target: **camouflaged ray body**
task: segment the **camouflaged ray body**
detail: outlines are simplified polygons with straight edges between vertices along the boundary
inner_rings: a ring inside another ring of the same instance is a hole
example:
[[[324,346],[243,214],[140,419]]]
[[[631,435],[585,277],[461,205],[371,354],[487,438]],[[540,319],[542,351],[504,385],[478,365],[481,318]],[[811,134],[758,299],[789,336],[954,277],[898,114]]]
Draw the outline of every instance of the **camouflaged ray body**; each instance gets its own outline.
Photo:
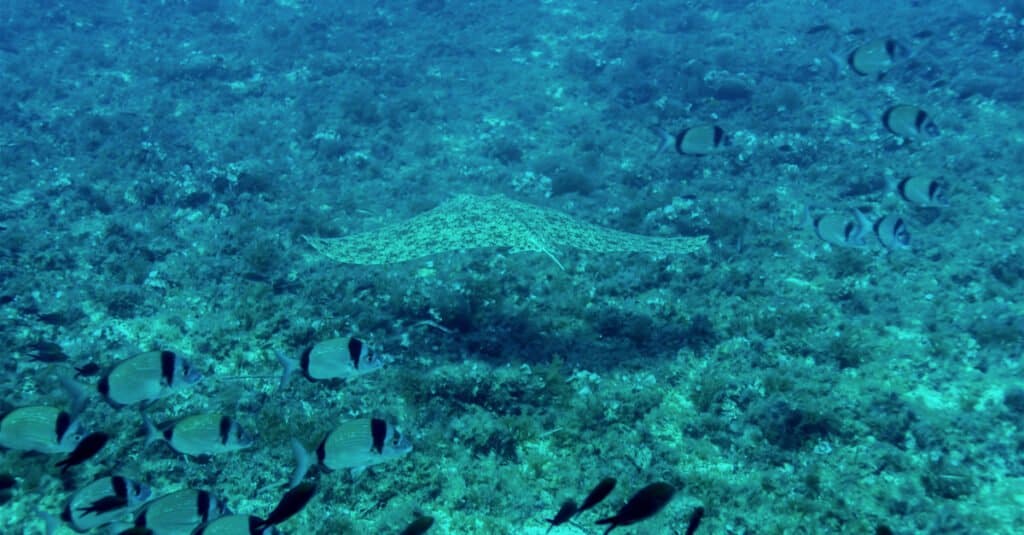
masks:
[[[463,194],[433,209],[405,221],[370,231],[338,238],[304,237],[317,251],[338,262],[356,264],[392,264],[439,253],[480,248],[509,247],[513,253],[531,251],[552,255],[552,251],[562,247],[569,247],[598,253],[635,252],[666,254],[688,254],[706,245],[707,236],[666,238],[645,236],[618,231],[576,220],[564,214],[515,201],[501,195],[483,197]]]

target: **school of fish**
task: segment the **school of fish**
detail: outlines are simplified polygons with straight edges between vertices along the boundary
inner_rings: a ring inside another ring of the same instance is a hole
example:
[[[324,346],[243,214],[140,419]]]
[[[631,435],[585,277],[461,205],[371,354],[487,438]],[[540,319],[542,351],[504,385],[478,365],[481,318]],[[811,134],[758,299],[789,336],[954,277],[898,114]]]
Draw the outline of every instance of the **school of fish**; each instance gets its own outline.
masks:
[[[319,430],[320,441],[310,445],[291,439],[295,467],[276,508],[262,516],[232,513],[223,497],[208,489],[156,489],[122,474],[110,473],[69,491],[63,511],[40,511],[50,534],[62,523],[81,534],[102,527],[109,533],[171,535],[267,535],[279,533],[277,526],[301,511],[316,495],[317,485],[306,480],[311,470],[346,470],[356,475],[371,467],[402,460],[414,447],[395,422],[379,418],[341,419],[333,428]],[[203,381],[203,375],[191,361],[172,350],[156,350],[125,357],[105,368],[94,363],[72,369],[77,373],[58,375],[71,400],[68,406],[38,405],[14,407],[0,417],[0,448],[63,457],[53,467],[64,473],[98,456],[119,430],[92,430],[79,416],[94,397],[117,409],[138,408],[146,435],[144,448],[160,443],[187,459],[205,459],[229,455],[254,447],[258,441],[235,416],[222,410],[191,414],[168,421],[153,422],[145,411],[153,404],[184,391]],[[358,380],[382,368],[385,360],[358,337],[343,337],[316,342],[293,358],[277,350],[275,356],[282,368],[279,389],[284,389],[296,372],[312,383]],[[817,238],[831,246],[864,248],[875,242],[888,252],[911,248],[911,236],[905,217],[887,213],[873,219],[858,209],[813,215],[808,208],[805,219]],[[843,53],[831,54],[837,66],[857,76],[880,80],[912,54],[912,49],[893,37],[871,39]],[[661,128],[654,129],[660,139],[657,154],[671,146],[682,157],[711,157],[732,145],[727,129],[718,124],[696,124],[673,135]],[[915,104],[893,103],[877,114],[882,129],[910,143],[918,143],[942,134],[929,112]],[[614,515],[595,521],[609,531],[653,517],[671,501],[677,490],[670,483],[655,482],[635,492]],[[949,205],[947,186],[940,181],[924,175],[902,177],[891,184],[892,191],[913,208],[939,209]],[[574,500],[565,500],[549,522],[549,530],[570,522],[603,501],[617,487],[615,478],[604,478],[585,498],[579,507]],[[41,341],[31,348],[38,362],[59,363],[67,359],[59,345]],[[425,533],[434,525],[434,518],[421,514],[399,532],[407,534]],[[8,498],[17,483],[16,474],[1,474],[0,495]],[[695,533],[706,511],[700,506],[691,514],[685,533]],[[93,386],[79,381],[99,375]],[[835,31],[829,27],[815,27],[812,32]]]

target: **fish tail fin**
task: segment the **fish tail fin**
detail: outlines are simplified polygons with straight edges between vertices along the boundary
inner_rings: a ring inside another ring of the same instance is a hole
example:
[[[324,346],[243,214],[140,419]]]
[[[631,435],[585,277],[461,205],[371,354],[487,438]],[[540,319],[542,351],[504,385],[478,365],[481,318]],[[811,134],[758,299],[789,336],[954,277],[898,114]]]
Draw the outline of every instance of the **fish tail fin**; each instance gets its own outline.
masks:
[[[853,212],[857,222],[858,230],[856,237],[857,245],[864,245],[864,238],[873,231],[874,223],[858,209],[854,207]]]
[[[54,464],[54,468],[55,467],[61,468],[61,475],[65,474],[70,467],[71,458],[69,454],[69,456],[58,462]]]
[[[147,415],[143,415],[143,419],[145,428],[145,447],[149,447],[152,443],[157,442],[163,439],[161,432],[151,421]]]
[[[810,206],[805,205],[804,208],[802,226],[805,228],[816,232],[814,219],[811,208]]]
[[[834,35],[833,43],[826,54],[834,68],[834,74],[837,76],[841,75],[846,67],[849,51],[844,49],[844,36],[834,28],[829,28]]]
[[[293,438],[291,441],[292,450],[296,462],[296,466],[290,478],[288,488],[291,489],[299,485],[305,476],[311,466],[311,457],[309,453],[305,448],[298,440]]]
[[[70,413],[75,417],[84,410],[87,400],[87,395],[85,387],[73,378],[61,372],[58,376],[58,380],[61,386],[69,396],[70,402]]]
[[[832,50],[834,51],[829,51],[826,55],[833,67],[835,76],[839,76],[843,72],[844,66],[846,62],[839,52]]]
[[[653,155],[652,158],[661,154],[669,146],[674,142],[674,137],[666,130],[659,126],[652,126],[651,129],[659,138],[659,142]]]
[[[283,390],[286,386],[291,376],[295,371],[299,365],[297,360],[288,358],[284,353],[279,350],[275,350],[275,355],[282,368],[282,372],[279,385],[278,390]]]
[[[45,524],[45,531],[46,535],[53,535],[57,531],[61,524],[61,522],[58,518],[47,512],[37,509],[36,508],[35,513]]]
[[[250,533],[262,533],[264,529],[272,526],[266,522],[268,521],[260,517],[253,516],[250,525]]]
[[[888,194],[894,193],[899,194],[899,186],[903,179],[902,179],[891,174],[885,174],[884,178],[885,182],[885,192]]]

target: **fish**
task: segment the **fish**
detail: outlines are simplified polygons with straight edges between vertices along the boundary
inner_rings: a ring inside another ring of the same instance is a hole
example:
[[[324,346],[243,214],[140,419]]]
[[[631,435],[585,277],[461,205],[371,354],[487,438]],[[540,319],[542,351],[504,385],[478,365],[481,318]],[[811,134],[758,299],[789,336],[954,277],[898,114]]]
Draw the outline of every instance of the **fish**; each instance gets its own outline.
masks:
[[[76,369],[75,377],[90,377],[95,375],[101,371],[101,367],[94,362],[90,362],[80,367],[74,367],[75,371]]]
[[[870,221],[857,210],[853,210],[853,217],[837,213],[814,217],[812,221],[813,228],[818,238],[832,245],[844,247],[865,247],[865,237],[872,227]]]
[[[909,49],[893,38],[882,38],[870,41],[855,48],[846,55],[846,63],[855,74],[862,76],[874,76],[878,80],[882,80],[885,76],[895,65],[900,60],[909,57]]]
[[[881,119],[884,127],[890,132],[907,140],[915,140],[927,137],[937,137],[941,132],[928,113],[917,106],[902,104],[897,104],[884,111]]]
[[[303,350],[298,360],[290,359],[279,351],[275,353],[283,368],[279,389],[285,387],[293,371],[300,370],[305,378],[312,382],[334,379],[348,379],[373,372],[383,367],[383,359],[371,351],[366,343],[357,337],[326,339]]]
[[[134,404],[147,404],[175,393],[202,380],[202,374],[195,370],[189,361],[170,351],[152,351],[133,356],[119,362],[102,377],[97,386],[99,393],[114,407],[122,407]]]
[[[694,535],[700,525],[705,512],[704,507],[698,505],[692,512],[689,518],[686,530],[685,531],[685,535]]]
[[[612,491],[615,487],[617,483],[616,479],[611,477],[606,477],[597,484],[586,497],[576,513],[577,516],[584,511],[590,509],[604,500]]]
[[[707,124],[686,128],[673,136],[663,129],[656,127],[655,132],[661,137],[661,141],[654,155],[660,154],[668,145],[673,144],[677,153],[686,156],[705,156],[718,151],[724,147],[731,145],[731,140],[724,129],[719,126],[711,124]]]
[[[890,214],[879,219],[874,223],[873,228],[875,235],[884,248],[891,250],[898,250],[910,248],[910,234],[902,217],[896,215]]]
[[[35,352],[30,355],[31,360],[39,362],[50,363],[66,362],[70,357],[63,352],[62,348],[59,344],[52,342],[41,340],[27,346]]]
[[[631,525],[651,517],[657,513],[669,503],[675,494],[675,488],[664,482],[657,482],[644,487],[630,498],[619,510],[615,515],[596,521],[598,525],[608,524],[605,534],[609,533],[616,527]]]
[[[186,488],[167,494],[147,503],[135,517],[134,526],[149,528],[156,535],[189,535],[202,524],[231,513],[226,504],[207,491]]]
[[[47,454],[72,452],[84,438],[79,423],[70,413],[61,409],[47,406],[28,406],[15,409],[0,417],[0,447],[20,451],[30,451]]]
[[[403,457],[412,450],[412,446],[395,426],[380,418],[351,420],[343,423],[327,434],[317,447],[315,453],[317,464],[330,471],[348,468],[355,477],[368,467]],[[294,488],[299,484],[311,466],[311,453],[306,451],[301,443],[293,438],[292,447],[297,465],[289,484],[289,488]]]
[[[55,466],[61,468],[61,473],[64,474],[72,467],[80,464],[90,459],[98,453],[108,442],[110,437],[106,433],[100,432],[94,432],[84,437],[75,448],[66,458],[58,462]]]
[[[97,479],[73,493],[62,512],[61,519],[76,531],[83,532],[120,520],[125,515],[134,511],[152,496],[152,489],[143,483],[120,476],[111,476]]]
[[[945,188],[941,183],[933,179],[922,176],[913,176],[902,179],[896,186],[897,191],[902,199],[907,202],[913,204],[923,207],[948,207]]]
[[[286,492],[272,512],[264,519],[249,515],[225,515],[205,523],[194,531],[191,535],[269,535],[277,532],[274,526],[284,522],[302,510],[312,498],[316,491],[316,486],[311,483],[303,483]]]
[[[566,523],[574,517],[578,510],[577,503],[573,500],[565,500],[554,517],[547,520],[550,525],[546,533],[548,533],[556,526]]]
[[[248,515],[238,515],[235,514],[222,516],[202,525],[195,530],[191,535],[270,535],[278,533],[274,528],[262,528],[258,527],[263,520],[259,517]]]
[[[148,418],[144,418],[146,429],[146,446],[158,441],[164,441],[176,452],[190,456],[206,456],[234,452],[253,446],[254,440],[233,418],[214,413],[203,413],[184,417],[155,427]]]
[[[423,515],[414,520],[401,531],[399,535],[422,535],[428,531],[432,527],[436,520],[431,516]]]
[[[309,502],[316,493],[316,485],[311,483],[302,483],[287,491],[278,504],[264,520],[257,525],[257,529],[261,529],[279,524],[287,520],[302,510]]]
[[[85,507],[79,509],[84,515],[95,514],[101,514],[125,507],[128,503],[128,499],[123,496],[111,495],[113,496],[106,496],[95,501]]]

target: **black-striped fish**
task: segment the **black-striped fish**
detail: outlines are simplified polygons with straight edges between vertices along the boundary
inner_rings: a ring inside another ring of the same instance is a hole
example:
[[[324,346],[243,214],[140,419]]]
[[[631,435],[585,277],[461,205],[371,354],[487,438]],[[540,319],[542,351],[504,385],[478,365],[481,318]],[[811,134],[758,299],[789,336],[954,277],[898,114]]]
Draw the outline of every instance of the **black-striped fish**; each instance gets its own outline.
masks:
[[[928,113],[919,107],[911,105],[899,104],[889,108],[882,114],[882,123],[888,131],[905,139],[912,140],[938,136],[941,132]]]
[[[207,456],[233,452],[250,447],[255,440],[232,418],[217,413],[206,413],[187,416],[155,427],[148,419],[144,419],[146,427],[146,445],[162,440],[179,453],[191,456]]]
[[[864,238],[873,226],[859,211],[855,210],[849,215],[837,213],[814,217],[812,221],[813,228],[817,236],[822,240],[832,245],[844,247],[862,247],[866,244]]]
[[[189,535],[202,524],[231,513],[226,505],[206,490],[183,489],[160,497],[148,503],[135,517],[135,526],[148,528],[156,535]]]
[[[892,250],[898,250],[910,248],[910,233],[902,217],[893,214],[889,214],[879,219],[874,223],[873,228],[875,234],[880,243],[887,249]]]
[[[896,189],[899,194],[906,202],[923,207],[944,207],[948,206],[945,187],[939,182],[931,178],[923,176],[913,176],[911,177],[906,177],[897,184]]]
[[[283,368],[280,387],[284,387],[292,373],[297,370],[301,371],[304,377],[313,382],[334,379],[348,379],[373,372],[383,367],[383,359],[372,351],[364,341],[358,338],[336,338],[322,341],[305,349],[297,360],[287,358],[282,352],[276,350],[276,355]]]
[[[170,351],[153,351],[139,354],[119,362],[100,379],[97,387],[100,394],[113,406],[118,407],[140,403],[148,403],[171,395],[200,381],[202,376],[189,361]]]
[[[121,520],[141,506],[152,494],[150,487],[139,482],[120,476],[111,476],[97,479],[73,493],[60,516],[74,531],[83,532]]]
[[[275,526],[287,520],[302,510],[312,498],[316,491],[316,486],[311,483],[303,483],[285,493],[273,511],[265,518],[246,515],[229,515],[220,517],[205,524],[192,533],[194,535],[271,535],[279,533]]]
[[[403,457],[412,450],[412,446],[394,426],[381,419],[374,418],[347,421],[328,433],[318,446],[315,452],[316,463],[329,470],[349,469],[354,477],[368,467]],[[290,488],[299,484],[312,464],[312,456],[298,441],[293,439],[292,444],[297,465],[290,482]]]
[[[14,450],[39,452],[44,454],[65,453],[73,451],[84,437],[78,421],[68,412],[57,408],[46,406],[28,406],[15,409],[0,417],[0,447]]]
[[[655,132],[662,138],[655,154],[660,154],[668,145],[674,145],[676,152],[686,156],[703,156],[711,154],[731,145],[731,140],[723,128],[717,125],[707,124],[686,128],[674,136],[660,128],[655,128]]]
[[[855,48],[846,55],[846,63],[855,74],[862,76],[872,76],[880,80],[894,67],[897,62],[910,56],[909,49],[894,39],[890,38],[882,38],[865,43]]]

